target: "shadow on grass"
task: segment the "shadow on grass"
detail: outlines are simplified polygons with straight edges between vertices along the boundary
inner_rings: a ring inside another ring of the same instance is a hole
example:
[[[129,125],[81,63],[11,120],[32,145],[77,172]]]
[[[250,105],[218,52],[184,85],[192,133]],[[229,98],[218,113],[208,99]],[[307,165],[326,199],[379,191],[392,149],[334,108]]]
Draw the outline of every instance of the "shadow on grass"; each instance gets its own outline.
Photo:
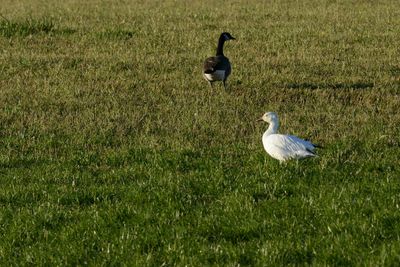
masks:
[[[117,40],[128,40],[130,39],[134,36],[134,32],[132,31],[120,29],[115,29],[117,30],[108,30],[101,32],[97,33],[97,35],[100,39]]]
[[[282,255],[282,259],[281,257],[282,262],[285,266],[292,265],[300,265],[307,264],[307,265],[311,264],[314,258],[314,255],[312,251],[302,248],[304,249],[297,249],[289,248],[291,249],[287,249]]]
[[[29,159],[20,158],[16,159],[11,159],[5,162],[0,162],[0,169],[15,169],[26,168],[30,168],[34,166],[41,166],[49,163],[49,161],[41,159],[42,160],[33,159]]]
[[[107,191],[91,192],[87,192],[83,190],[78,190],[78,191],[67,194],[60,196],[59,201],[58,199],[58,204],[65,206],[80,206],[78,207],[90,206],[99,203],[111,203],[119,201],[120,197],[116,193],[111,190]]]
[[[374,84],[370,82],[356,82],[326,83],[311,83],[305,82],[303,83],[288,83],[284,85],[285,88],[292,89],[323,89],[321,88],[330,89],[366,89],[373,88]]]
[[[289,187],[285,188],[280,188],[280,189],[269,192],[258,192],[253,194],[252,196],[255,203],[260,203],[264,201],[271,200],[288,198],[293,196],[296,194],[295,193],[294,189],[293,189]]]
[[[238,227],[230,226],[232,227],[215,227],[214,225],[214,229],[210,229],[204,232],[202,236],[205,236],[209,242],[219,242],[222,240],[230,242],[233,244],[237,244],[241,242],[247,242],[252,240],[257,239],[261,236],[262,232],[257,228],[250,229],[246,229]]]
[[[40,34],[51,34],[64,35],[68,35],[72,34],[77,31],[72,29],[66,28],[57,28],[52,19],[46,18],[46,17],[39,19],[35,19],[31,18],[24,21],[11,21],[2,16],[0,23],[0,36],[8,38],[15,36],[19,36],[24,37],[31,35]]]

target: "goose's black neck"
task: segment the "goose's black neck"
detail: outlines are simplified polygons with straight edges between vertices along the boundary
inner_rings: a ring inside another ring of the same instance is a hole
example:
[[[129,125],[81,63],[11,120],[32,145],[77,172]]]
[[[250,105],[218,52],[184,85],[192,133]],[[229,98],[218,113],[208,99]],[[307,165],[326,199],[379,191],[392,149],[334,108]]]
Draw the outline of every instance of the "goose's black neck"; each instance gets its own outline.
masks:
[[[222,35],[221,35],[218,42],[217,50],[216,54],[217,56],[220,55],[224,55],[223,52],[223,48],[225,40],[225,37]]]

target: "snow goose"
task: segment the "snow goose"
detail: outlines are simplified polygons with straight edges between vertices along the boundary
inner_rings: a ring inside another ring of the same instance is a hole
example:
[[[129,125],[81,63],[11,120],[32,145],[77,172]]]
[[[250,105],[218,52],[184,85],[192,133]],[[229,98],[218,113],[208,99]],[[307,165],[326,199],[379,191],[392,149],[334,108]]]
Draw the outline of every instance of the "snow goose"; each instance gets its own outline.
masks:
[[[269,155],[274,158],[280,161],[281,163],[287,160],[292,159],[300,159],[304,158],[318,156],[313,152],[317,146],[306,140],[301,139],[295,136],[289,135],[278,134],[279,121],[276,112],[267,112],[257,121],[264,121],[269,123],[269,127],[264,133],[262,137],[262,141],[264,148]]]
[[[203,68],[203,74],[204,78],[208,81],[211,87],[213,82],[218,81],[223,81],[224,87],[226,90],[226,81],[231,72],[231,65],[228,58],[224,56],[223,52],[223,48],[225,41],[232,40],[236,40],[231,34],[227,32],[222,32],[219,38],[217,49],[216,56],[207,58],[204,63]]]

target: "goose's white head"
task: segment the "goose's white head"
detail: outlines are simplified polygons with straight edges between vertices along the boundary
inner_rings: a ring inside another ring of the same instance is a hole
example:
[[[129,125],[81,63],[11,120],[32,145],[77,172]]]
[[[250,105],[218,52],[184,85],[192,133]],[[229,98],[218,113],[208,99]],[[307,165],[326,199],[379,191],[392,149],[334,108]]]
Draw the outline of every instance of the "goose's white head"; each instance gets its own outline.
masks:
[[[276,113],[274,112],[268,112],[264,114],[259,120],[260,121],[264,121],[271,124],[272,123],[277,123],[278,121],[278,117]]]

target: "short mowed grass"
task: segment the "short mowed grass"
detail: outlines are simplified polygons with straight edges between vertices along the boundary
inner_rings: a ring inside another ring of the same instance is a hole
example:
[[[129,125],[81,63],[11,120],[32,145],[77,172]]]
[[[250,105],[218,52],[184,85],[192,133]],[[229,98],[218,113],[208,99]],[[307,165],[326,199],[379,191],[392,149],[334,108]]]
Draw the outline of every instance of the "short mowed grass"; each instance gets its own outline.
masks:
[[[305,1],[130,1],[15,1],[5,0],[0,6],[0,260],[1,266],[64,265],[117,266],[278,266],[296,265],[337,266],[396,266],[400,264],[400,12],[397,1]],[[262,149],[261,136],[267,125],[255,122],[265,111],[276,111],[281,119],[281,131],[310,139],[324,148],[318,150],[319,157],[281,165]],[[214,53],[218,36],[223,31],[229,31],[237,40],[226,44],[225,53],[231,60],[233,71],[226,91],[220,84],[211,89],[201,75],[202,61]]]

